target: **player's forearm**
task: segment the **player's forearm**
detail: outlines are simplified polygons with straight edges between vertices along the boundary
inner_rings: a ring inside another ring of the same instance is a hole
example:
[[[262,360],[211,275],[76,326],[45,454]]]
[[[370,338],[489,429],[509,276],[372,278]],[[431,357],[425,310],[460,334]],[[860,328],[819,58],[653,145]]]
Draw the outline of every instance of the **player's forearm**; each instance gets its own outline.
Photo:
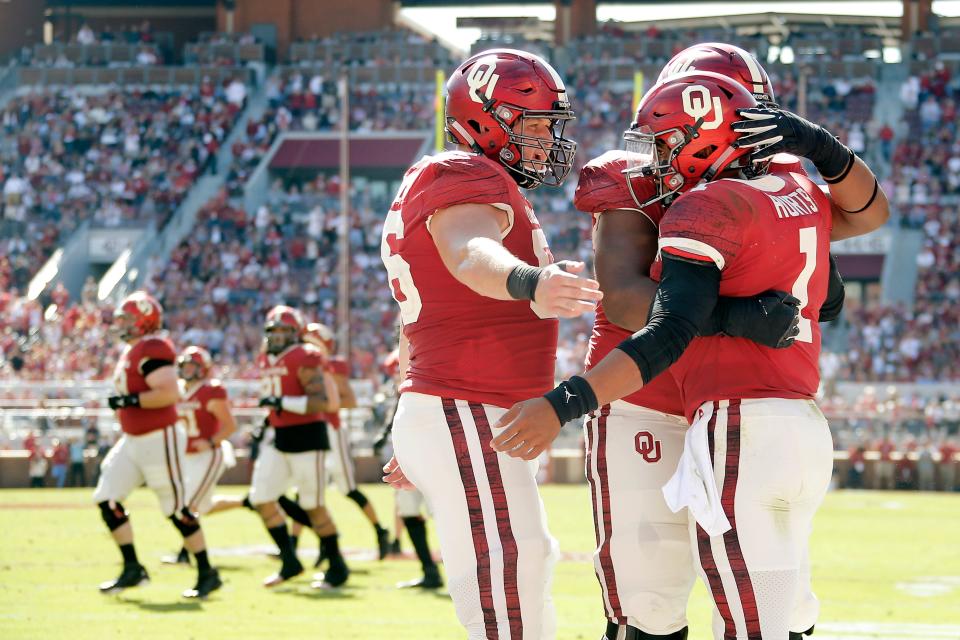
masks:
[[[847,176],[838,182],[829,184],[829,191],[832,203],[833,227],[830,239],[834,241],[866,234],[882,226],[889,219],[889,204],[886,196],[875,175],[861,159],[856,158]]]
[[[223,441],[228,439],[236,432],[237,428],[236,420],[230,410],[226,400],[219,399],[211,401],[209,409],[217,419],[219,426],[218,430],[212,439],[212,445],[217,446]]]
[[[499,300],[514,300],[507,288],[507,278],[514,268],[525,263],[515,256],[500,243],[488,238],[472,238],[457,252],[456,259],[448,267],[455,278],[475,292],[483,296]]]

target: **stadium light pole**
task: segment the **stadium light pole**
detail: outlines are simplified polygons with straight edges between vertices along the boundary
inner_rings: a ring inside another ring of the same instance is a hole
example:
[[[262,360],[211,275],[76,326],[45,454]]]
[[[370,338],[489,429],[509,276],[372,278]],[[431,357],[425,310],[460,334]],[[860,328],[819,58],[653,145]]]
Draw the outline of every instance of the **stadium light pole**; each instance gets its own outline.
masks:
[[[339,268],[340,274],[338,298],[337,329],[339,336],[338,340],[340,355],[349,358],[350,350],[350,247],[351,211],[349,193],[350,172],[349,167],[349,129],[350,111],[347,74],[343,72],[338,81],[338,91],[341,103],[340,124],[340,206],[341,210],[339,236],[340,251],[339,256]]]

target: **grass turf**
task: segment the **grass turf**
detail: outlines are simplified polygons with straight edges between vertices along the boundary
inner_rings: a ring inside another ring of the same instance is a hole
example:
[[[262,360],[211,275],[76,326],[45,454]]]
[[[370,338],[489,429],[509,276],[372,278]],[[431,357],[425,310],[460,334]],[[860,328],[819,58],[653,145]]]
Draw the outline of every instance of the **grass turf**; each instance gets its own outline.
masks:
[[[179,547],[176,531],[160,514],[151,493],[138,489],[126,503],[134,526],[139,555],[152,577],[151,585],[116,596],[101,596],[95,586],[119,572],[119,555],[90,500],[91,490],[0,490],[0,638],[6,640],[67,638],[77,640],[121,637],[178,639],[183,638],[364,639],[463,638],[446,594],[396,591],[394,583],[419,576],[419,565],[413,558],[379,561],[371,558],[374,534],[354,504],[331,490],[328,502],[341,529],[342,546],[356,552],[350,562],[354,573],[347,587],[333,593],[310,590],[309,573],[271,592],[261,587],[260,580],[276,568],[276,561],[263,554],[272,544],[255,514],[242,509],[206,517],[204,527],[214,564],[220,567],[226,585],[205,603],[182,601],[180,592],[194,583],[194,569],[162,566],[158,557]],[[830,494],[817,517],[812,549],[815,588],[823,604],[816,640],[876,638],[960,638],[960,494],[837,492]],[[559,538],[564,559],[557,567],[553,590],[558,612],[558,640],[599,638],[603,628],[601,602],[589,555],[593,547],[593,530],[586,486],[546,486],[543,492],[554,535]],[[689,606],[690,640],[709,640],[710,604],[705,589],[698,582]],[[365,486],[382,519],[392,528],[392,495],[386,486]],[[304,556],[316,550],[316,537],[305,531],[299,546]],[[223,488],[224,493],[241,493],[243,488]]]

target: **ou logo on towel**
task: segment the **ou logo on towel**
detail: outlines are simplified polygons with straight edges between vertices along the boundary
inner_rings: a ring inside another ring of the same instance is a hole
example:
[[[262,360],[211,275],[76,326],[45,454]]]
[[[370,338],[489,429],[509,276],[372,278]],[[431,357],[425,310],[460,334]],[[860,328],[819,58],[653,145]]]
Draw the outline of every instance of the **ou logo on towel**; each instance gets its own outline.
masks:
[[[639,431],[635,437],[635,450],[642,456],[644,460],[650,463],[657,463],[661,458],[661,441],[654,438],[653,434],[648,431]]]
[[[684,112],[695,120],[705,118],[701,128],[707,130],[717,129],[723,122],[722,104],[719,97],[712,96],[708,88],[702,85],[689,85],[682,92],[682,100]],[[713,119],[707,121],[706,117],[710,115],[713,111]]]

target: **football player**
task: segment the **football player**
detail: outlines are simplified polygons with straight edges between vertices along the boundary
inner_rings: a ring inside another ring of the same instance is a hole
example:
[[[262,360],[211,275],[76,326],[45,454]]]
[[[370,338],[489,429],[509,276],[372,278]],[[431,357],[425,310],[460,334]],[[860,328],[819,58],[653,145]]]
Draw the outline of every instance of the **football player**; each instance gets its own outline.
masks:
[[[263,581],[265,586],[272,587],[300,574],[304,570],[296,556],[278,500],[292,482],[297,488],[300,502],[321,542],[325,557],[329,558],[329,569],[311,585],[321,589],[337,587],[345,583],[349,575],[349,570],[339,549],[337,529],[324,504],[325,480],[325,456],[330,444],[324,415],[338,411],[340,399],[336,383],[328,372],[326,359],[317,347],[301,342],[305,324],[300,313],[291,307],[281,305],[272,308],[267,314],[265,326],[266,346],[259,359],[262,387],[259,405],[270,409],[268,419],[275,432],[272,443],[263,442],[254,468],[249,500],[259,513],[280,551],[282,564],[281,569]]]
[[[134,547],[132,527],[122,502],[131,491],[145,482],[157,495],[161,508],[183,537],[184,546],[194,555],[199,570],[195,587],[182,592],[185,598],[205,598],[222,584],[217,570],[210,565],[198,516],[190,510],[183,471],[187,444],[186,430],[178,422],[176,404],[180,397],[174,363],[177,357],[172,342],[160,332],[162,324],[162,307],[153,297],[140,290],[123,299],[115,311],[113,329],[120,340],[126,343],[115,369],[114,378],[117,394],[108,398],[109,407],[116,411],[123,434],[104,459],[94,497],[103,519],[120,549],[124,564],[119,578],[99,585],[102,593],[114,593],[149,582],[148,574],[139,561]]]
[[[181,352],[177,360],[181,399],[177,407],[178,413],[186,429],[188,439],[184,470],[190,511],[202,515],[209,513],[213,505],[213,491],[222,474],[236,463],[229,439],[238,427],[231,411],[226,389],[218,379],[211,378],[212,368],[212,357],[203,347],[189,346]],[[164,562],[172,564],[189,564],[189,554],[184,546],[177,556],[164,558]]]
[[[686,515],[670,512],[659,489],[677,466],[687,425],[682,413],[679,389],[671,376],[659,376],[642,390],[610,405],[586,422],[586,467],[591,489],[598,548],[594,558],[608,624],[606,636],[613,640],[620,625],[642,637],[684,638],[686,624],[685,609],[695,572],[686,533]],[[588,162],[582,170],[574,202],[577,208],[594,216],[595,272],[606,297],[597,315],[586,367],[592,366],[630,334],[644,326],[655,283],[648,276],[657,248],[657,226],[672,198],[654,200],[656,188],[653,177],[630,172],[631,159],[625,151],[610,151]],[[765,71],[749,53],[730,44],[708,43],[693,46],[677,55],[662,71],[658,83],[691,69],[720,73],[740,83],[762,104],[775,105],[774,89]],[[755,299],[720,299],[707,332],[746,337],[760,343],[776,338],[788,298],[768,294]],[[830,296],[820,311],[820,322],[834,319],[843,304],[843,284],[831,258]],[[877,198],[874,209],[858,215],[861,234],[883,224],[888,214],[885,199]],[[807,631],[816,619],[812,592],[798,609],[795,628]],[[778,153],[770,164],[771,173],[803,172],[796,157]],[[870,171],[861,162],[854,171]],[[649,570],[636,571],[640,563]]]
[[[741,113],[761,113],[752,94],[727,77],[702,71],[679,75],[654,88],[643,100],[628,137],[633,149],[651,160],[642,172],[655,178],[654,202],[677,197],[660,219],[658,251],[651,275],[659,282],[645,327],[619,344],[589,371],[562,383],[544,397],[517,404],[500,421],[506,431],[492,443],[497,450],[528,459],[538,454],[563,423],[646,386],[669,367],[682,395],[684,415],[690,423],[677,471],[663,491],[672,510],[690,506],[691,549],[700,573],[715,599],[714,634],[716,638],[795,638],[797,600],[807,596],[804,580],[805,552],[814,514],[828,486],[833,464],[829,427],[813,400],[819,383],[820,311],[828,293],[829,243],[835,227],[840,235],[865,223],[855,217],[865,207],[846,205],[854,186],[848,180],[859,165],[854,153],[817,127],[778,130],[787,149],[806,152],[831,186],[833,202],[805,176],[795,172],[754,177],[749,153],[756,137],[740,140],[733,124]],[[800,328],[790,348],[774,349],[734,336],[697,336],[722,295],[749,296],[770,289],[789,290],[800,302]],[[866,206],[883,195],[876,186]]]
[[[576,144],[562,136],[565,125],[574,117],[562,79],[543,59],[522,51],[495,49],[474,55],[456,69],[447,83],[446,130],[459,149],[421,159],[408,170],[384,223],[381,253],[402,318],[401,354],[410,354],[393,429],[394,456],[385,467],[388,481],[399,488],[413,483],[433,508],[450,591],[460,621],[471,639],[505,637],[553,638],[556,625],[549,585],[557,546],[549,531],[535,479],[535,465],[498,455],[485,445],[498,431],[491,427],[516,399],[549,390],[555,367],[559,317],[574,317],[593,310],[601,296],[596,282],[578,276],[585,264],[553,260],[543,231],[521,189],[559,185],[571,170]]]
[[[330,469],[334,484],[350,499],[354,501],[374,528],[377,543],[379,559],[384,559],[389,551],[389,532],[380,523],[373,505],[359,489],[356,481],[355,468],[350,446],[349,429],[341,424],[339,412],[331,412],[325,416],[327,424],[332,429],[330,441],[332,462]],[[329,327],[320,323],[308,323],[304,333],[304,341],[317,347],[328,358],[329,370],[337,384],[341,409],[357,408],[356,398],[349,382],[350,371],[348,362],[343,358],[334,355],[335,346],[333,333]],[[318,564],[325,559],[322,553],[318,558]]]

